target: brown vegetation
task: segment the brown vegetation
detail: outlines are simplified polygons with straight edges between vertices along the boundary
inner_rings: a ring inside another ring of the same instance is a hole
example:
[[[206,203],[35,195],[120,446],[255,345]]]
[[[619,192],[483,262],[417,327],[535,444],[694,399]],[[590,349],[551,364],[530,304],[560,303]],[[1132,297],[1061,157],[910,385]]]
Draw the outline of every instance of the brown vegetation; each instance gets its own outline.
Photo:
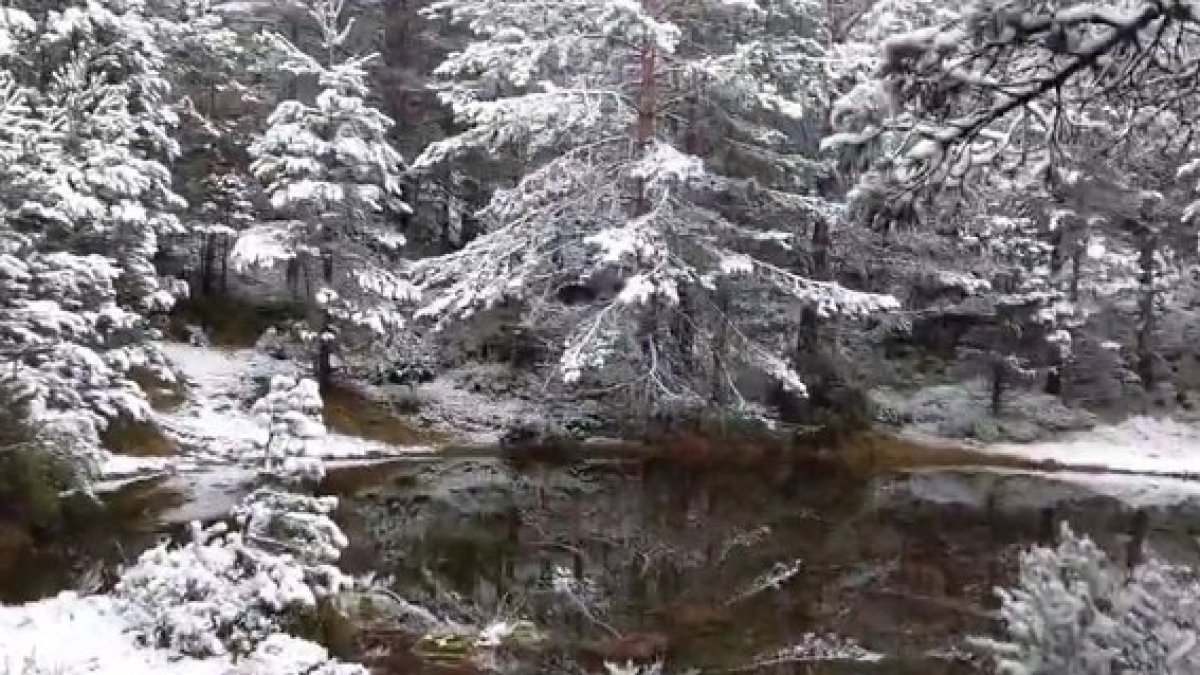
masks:
[[[336,385],[325,388],[322,392],[324,404],[324,422],[331,431],[398,446],[432,444],[444,439],[437,432],[418,428],[398,410],[386,402],[377,400],[349,387]]]
[[[177,455],[179,450],[178,446],[162,432],[160,428],[151,422],[119,419],[111,422],[101,434],[101,439],[106,449],[118,454],[143,457],[159,457]]]
[[[186,342],[189,338],[187,326],[196,325],[202,327],[212,345],[233,348],[246,348],[253,347],[266,329],[281,323],[305,317],[303,308],[287,303],[265,304],[252,304],[228,298],[199,298],[198,299],[180,303],[172,314],[167,330],[168,335],[173,339]]]
[[[129,371],[129,376],[146,394],[152,408],[158,411],[168,412],[179,408],[187,399],[187,392],[182,382],[178,381],[172,382],[160,379],[152,372],[144,368],[135,367]]]

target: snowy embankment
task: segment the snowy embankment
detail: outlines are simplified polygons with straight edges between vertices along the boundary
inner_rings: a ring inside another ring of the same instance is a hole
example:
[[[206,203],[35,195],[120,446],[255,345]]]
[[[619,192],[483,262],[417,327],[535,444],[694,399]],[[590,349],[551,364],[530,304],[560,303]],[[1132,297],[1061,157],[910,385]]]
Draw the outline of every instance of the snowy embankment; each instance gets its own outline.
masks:
[[[299,675],[320,667],[330,659],[326,650],[312,643],[277,634],[260,644],[253,654],[234,663],[231,657],[183,658],[166,650],[140,647],[127,627],[118,601],[109,595],[79,596],[73,593],[64,593],[56,597],[24,605],[0,607],[0,672],[27,675],[158,675],[162,673],[177,675]]]
[[[305,494],[324,473],[324,460],[355,462],[431,450],[387,445],[327,432],[322,421],[322,405],[315,382],[293,380],[295,366],[248,351],[225,351],[170,344],[161,345],[187,386],[187,402],[175,411],[158,413],[155,422],[181,448],[178,456],[146,458],[110,456],[103,469],[110,486],[167,473],[185,495],[185,506],[167,519],[217,519],[209,529],[194,521],[189,541],[178,545],[165,542],[142,554],[107,595],[81,596],[69,593],[20,606],[0,607],[0,673],[125,675],[166,671],[185,674],[364,675],[362,667],[331,661],[322,646],[287,635],[283,616],[294,610],[312,611],[319,599],[332,597],[354,583],[337,569],[336,560],[348,541],[331,517],[337,499]],[[269,391],[263,392],[263,380],[270,380]],[[229,654],[243,653],[235,662]]]
[[[1069,432],[1052,439],[1027,442],[975,443],[965,446],[980,456],[980,466],[925,470],[911,472],[922,498],[942,502],[970,503],[980,507],[985,497],[997,498],[991,490],[983,490],[969,477],[971,473],[993,475],[1013,486],[1012,502],[1028,502],[1026,506],[1048,506],[1059,500],[1079,501],[1091,496],[1114,499],[1132,508],[1176,507],[1186,504],[1200,504],[1200,425],[1167,419],[1135,417],[1115,425],[1102,425],[1088,430]],[[991,460],[1019,459],[1044,466],[1044,470],[1022,469],[989,465]],[[928,436],[909,434],[914,440],[928,441]]]
[[[252,349],[227,350],[174,343],[159,344],[187,388],[187,401],[174,411],[156,413],[155,424],[179,445],[181,454],[170,457],[137,457],[110,455],[101,468],[100,490],[110,490],[140,479],[170,476],[168,487],[185,493],[185,506],[167,515],[168,520],[177,521],[223,515],[256,475],[256,466],[261,460],[261,449],[269,441],[269,426],[251,410],[251,402],[262,393],[260,384],[275,375],[300,375],[294,362],[273,359]],[[325,460],[330,466],[434,451],[426,446],[396,446],[330,432],[312,446],[313,457]]]
[[[1200,479],[1200,425],[1147,417],[1135,417],[1114,426],[1101,426],[1091,430],[1069,434],[1057,440],[1022,444],[1006,443],[985,446],[981,449],[988,453],[1053,463],[1066,468],[1157,476],[1168,476]]]

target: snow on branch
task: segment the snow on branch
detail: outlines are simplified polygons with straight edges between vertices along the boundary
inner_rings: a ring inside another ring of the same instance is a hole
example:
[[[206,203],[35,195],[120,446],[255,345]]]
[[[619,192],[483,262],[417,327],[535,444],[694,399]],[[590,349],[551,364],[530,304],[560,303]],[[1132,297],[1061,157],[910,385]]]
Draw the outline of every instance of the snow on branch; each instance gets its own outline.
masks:
[[[859,144],[885,133],[891,139],[887,154],[898,177],[909,187],[959,182],[977,167],[1011,167],[1024,163],[1071,157],[1080,134],[1091,135],[1085,149],[1119,146],[1133,136],[1154,143],[1151,153],[1174,149],[1190,134],[1195,106],[1200,102],[1200,69],[1197,60],[1197,15],[1187,3],[1153,0],[1085,3],[1022,0],[1000,4],[978,1],[964,5],[953,19],[890,38],[884,45],[881,81],[890,93],[892,110],[886,122],[875,127],[842,125],[837,143]],[[843,112],[853,105],[848,101],[841,102]]]

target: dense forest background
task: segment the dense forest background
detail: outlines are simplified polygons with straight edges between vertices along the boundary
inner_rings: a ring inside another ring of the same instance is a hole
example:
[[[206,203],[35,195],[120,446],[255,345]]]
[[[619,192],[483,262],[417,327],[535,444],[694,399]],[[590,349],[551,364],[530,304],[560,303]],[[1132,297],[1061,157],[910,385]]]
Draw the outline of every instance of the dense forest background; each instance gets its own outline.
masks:
[[[985,412],[939,434],[991,438],[1023,432],[994,420],[1038,411],[1041,425],[1069,424],[1075,409],[1116,417],[1155,409],[1188,415],[1200,372],[1193,348],[1196,244],[1190,116],[1192,9],[1183,2],[1142,2],[1123,7],[880,1],[515,2],[116,0],[10,3],[3,10],[3,220],[0,289],[4,408],[14,440],[48,434],[74,458],[97,452],[112,424],[147,419],[151,392],[173,377],[154,341],[163,337],[259,345],[308,365],[320,384],[410,385],[436,380],[525,400],[579,430],[720,411],[808,424],[922,421],[921,405]]]

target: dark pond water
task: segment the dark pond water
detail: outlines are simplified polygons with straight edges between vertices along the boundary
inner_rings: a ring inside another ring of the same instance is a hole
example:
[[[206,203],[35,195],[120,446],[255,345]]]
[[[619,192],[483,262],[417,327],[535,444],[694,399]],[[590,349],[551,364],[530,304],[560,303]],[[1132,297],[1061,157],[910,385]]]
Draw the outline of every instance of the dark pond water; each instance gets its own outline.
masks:
[[[52,596],[63,590],[93,591],[115,583],[116,570],[122,565],[134,561],[141,552],[152,546],[163,537],[172,536],[177,528],[163,526],[160,517],[163,511],[181,503],[182,495],[161,489],[157,484],[147,482],[128,486],[98,503],[90,497],[78,495],[65,499],[62,504],[62,519],[51,528],[32,536],[0,521],[0,603],[22,603]]]
[[[343,565],[393,576],[393,588],[399,595],[477,623],[518,612],[549,633],[551,647],[522,657],[520,672],[597,672],[602,660],[665,654],[668,673],[703,672],[945,674],[979,672],[962,654],[965,637],[992,631],[993,587],[1011,578],[1019,549],[1049,535],[1057,518],[1069,518],[1117,550],[1130,514],[1116,504],[1036,478],[946,471],[928,475],[850,476],[834,469],[786,464],[692,466],[660,460],[583,462],[567,465],[517,465],[496,459],[459,459],[404,464],[336,475],[329,487],[345,495],[341,515],[353,543]],[[810,633],[835,635],[887,657],[881,661],[757,665],[799,643]],[[413,660],[384,661],[387,672],[447,672]],[[1188,533],[1165,533],[1167,543]]]

